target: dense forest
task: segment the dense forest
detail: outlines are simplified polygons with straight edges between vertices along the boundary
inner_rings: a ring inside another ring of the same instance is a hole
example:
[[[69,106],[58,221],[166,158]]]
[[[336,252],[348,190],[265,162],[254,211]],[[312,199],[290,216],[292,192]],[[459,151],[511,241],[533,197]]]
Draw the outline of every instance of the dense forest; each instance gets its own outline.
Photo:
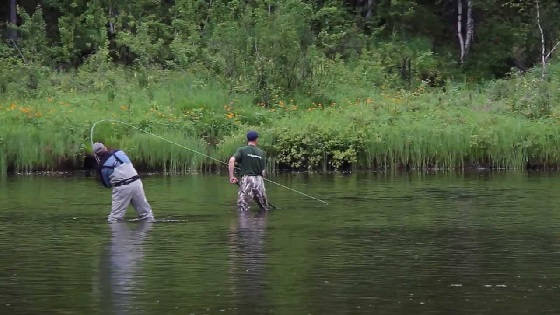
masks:
[[[0,170],[9,171],[76,167],[87,148],[88,126],[97,119],[117,118],[189,143],[208,152],[225,158],[247,128],[255,127],[273,134],[262,143],[275,159],[274,166],[300,169],[366,167],[460,167],[478,165],[522,168],[531,165],[557,165],[560,155],[551,146],[549,134],[557,132],[558,66],[553,60],[560,41],[560,2],[553,0],[170,0],[7,0],[0,9],[2,38],[0,45],[0,117],[4,122],[0,128]],[[134,151],[148,168],[184,170],[210,163],[153,143],[158,152],[150,152],[143,144],[152,141],[116,125],[99,136],[110,143]],[[512,138],[505,142],[497,133]],[[115,130],[130,137],[115,136]],[[70,113],[70,106],[81,107]],[[506,129],[512,126],[519,134]]]
[[[267,92],[289,93],[298,90],[307,91],[320,74],[323,64],[330,61],[356,63],[376,72],[370,80],[372,84],[409,84],[413,81],[427,80],[431,85],[441,85],[448,79],[478,80],[505,76],[513,71],[526,71],[541,60],[541,35],[537,19],[537,0],[356,0],[352,1],[330,0],[229,1],[217,0],[151,0],[129,1],[107,0],[88,1],[82,0],[9,0],[10,4],[0,8],[0,15],[4,17],[2,28],[5,40],[1,49],[4,93],[10,81],[20,83],[21,78],[8,71],[22,63],[62,70],[74,69],[95,58],[104,59],[126,66],[186,70],[201,68],[222,76],[233,84],[253,89],[267,102]],[[560,4],[553,0],[540,1],[540,18],[547,54],[560,39],[560,29],[557,24],[560,13]]]

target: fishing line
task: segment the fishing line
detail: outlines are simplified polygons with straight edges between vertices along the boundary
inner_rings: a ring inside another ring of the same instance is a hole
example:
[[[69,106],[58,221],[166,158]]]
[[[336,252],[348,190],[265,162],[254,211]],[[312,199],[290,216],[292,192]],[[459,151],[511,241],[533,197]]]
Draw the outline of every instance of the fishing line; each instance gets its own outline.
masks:
[[[111,119],[105,119],[97,121],[93,124],[90,130],[90,139],[92,150],[93,148],[93,140],[94,130],[97,124],[104,122],[108,122],[119,123],[125,125],[141,132],[157,138],[166,142],[177,146],[194,153],[205,157],[221,164],[228,166],[228,163],[222,161],[199,151],[189,148],[183,145],[158,135],[142,129],[138,127],[128,123],[122,121]],[[265,181],[306,197],[322,203],[328,206],[328,202],[302,192],[269,179],[265,177],[262,177]],[[94,153],[95,158],[99,163],[99,158]]]

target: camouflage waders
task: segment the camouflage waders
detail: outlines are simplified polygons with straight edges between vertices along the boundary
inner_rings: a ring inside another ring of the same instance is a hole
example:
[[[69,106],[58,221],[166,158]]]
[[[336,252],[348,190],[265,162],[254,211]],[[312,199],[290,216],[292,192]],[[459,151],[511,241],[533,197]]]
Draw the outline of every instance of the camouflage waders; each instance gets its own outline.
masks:
[[[269,206],[266,194],[266,190],[262,176],[243,176],[239,182],[238,199],[237,203],[238,207],[238,210],[244,212],[249,210],[249,203],[252,199],[258,204],[261,209],[265,210],[269,210]]]

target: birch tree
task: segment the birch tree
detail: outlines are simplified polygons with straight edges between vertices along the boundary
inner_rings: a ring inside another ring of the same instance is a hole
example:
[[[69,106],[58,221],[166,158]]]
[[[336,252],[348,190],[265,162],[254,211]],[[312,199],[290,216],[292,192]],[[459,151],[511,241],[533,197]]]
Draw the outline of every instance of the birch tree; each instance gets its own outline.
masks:
[[[365,19],[367,20],[371,19],[371,18],[373,14],[374,0],[364,0],[365,4],[364,8],[365,14]]]
[[[552,54],[560,45],[560,41],[557,42],[547,53],[546,46],[545,36],[543,28],[541,23],[540,0],[535,0],[536,4],[536,9],[537,23],[541,37],[541,79],[545,80],[544,79],[546,74],[546,70],[547,64]]]
[[[470,50],[473,41],[474,31],[474,20],[472,16],[472,8],[473,10],[472,0],[466,0],[466,5],[467,9],[466,16],[466,23],[463,22],[464,18],[463,13],[464,7],[463,0],[457,0],[457,33],[460,49],[460,63],[463,64]]]

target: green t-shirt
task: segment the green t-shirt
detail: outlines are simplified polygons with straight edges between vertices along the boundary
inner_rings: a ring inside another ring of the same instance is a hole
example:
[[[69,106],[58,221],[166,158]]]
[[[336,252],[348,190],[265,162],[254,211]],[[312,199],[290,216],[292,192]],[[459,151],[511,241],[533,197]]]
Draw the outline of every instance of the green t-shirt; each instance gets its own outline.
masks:
[[[260,176],[265,169],[266,161],[266,156],[264,151],[254,146],[248,146],[250,145],[238,148],[234,155],[235,160],[238,168],[238,176],[243,176],[247,175],[252,176]]]

